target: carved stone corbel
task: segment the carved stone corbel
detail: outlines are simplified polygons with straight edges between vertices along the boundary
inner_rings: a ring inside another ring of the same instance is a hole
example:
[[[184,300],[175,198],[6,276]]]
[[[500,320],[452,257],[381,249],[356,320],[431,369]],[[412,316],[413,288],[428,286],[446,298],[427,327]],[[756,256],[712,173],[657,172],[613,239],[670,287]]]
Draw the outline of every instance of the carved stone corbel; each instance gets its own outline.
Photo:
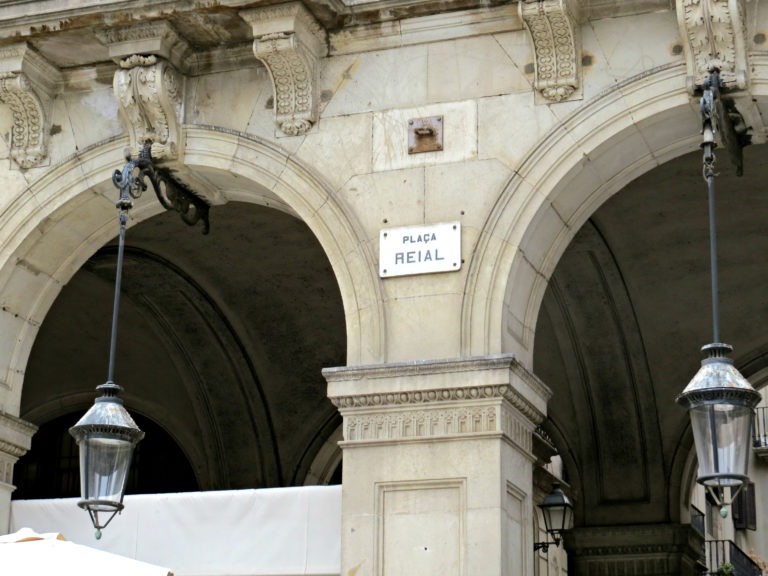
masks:
[[[152,141],[152,154],[157,158],[176,158],[178,154],[178,146],[181,139],[181,124],[183,79],[169,63],[153,55],[148,56],[132,56],[120,62],[121,69],[115,73],[113,86],[121,119],[129,134],[132,149],[140,148],[147,142]]]
[[[319,60],[327,54],[326,36],[325,31],[301,3],[297,2],[241,12],[240,16],[252,26],[254,39],[253,51],[256,57],[264,63],[272,80],[274,92],[276,122],[281,131],[292,136],[306,134],[317,120],[318,112],[318,84]]]
[[[523,0],[518,4],[521,17],[533,43],[535,59],[534,65],[535,71],[534,87],[546,99],[555,102],[560,102],[568,99],[577,91],[580,85],[580,27],[575,9],[568,0]]]
[[[108,46],[110,55],[119,65],[114,77],[113,86],[121,121],[128,132],[132,151],[140,150],[146,142],[152,141],[152,157],[174,159],[178,157],[183,119],[183,93],[186,79],[173,64],[184,67],[191,48],[166,21],[157,21],[125,28],[105,30],[99,33],[99,39]]]
[[[712,68],[717,68],[724,87],[728,89],[745,89],[747,85],[747,73],[748,67],[746,45],[746,32],[743,15],[743,0],[677,0],[677,10],[678,22],[688,69],[688,88],[690,93],[694,93],[704,82]]]
[[[40,164],[47,156],[47,145],[49,133],[51,106],[61,82],[61,74],[58,69],[45,60],[25,43],[21,43],[0,48],[0,100],[9,106],[13,115],[13,127],[11,135],[10,150],[11,158],[23,169],[28,169]]]

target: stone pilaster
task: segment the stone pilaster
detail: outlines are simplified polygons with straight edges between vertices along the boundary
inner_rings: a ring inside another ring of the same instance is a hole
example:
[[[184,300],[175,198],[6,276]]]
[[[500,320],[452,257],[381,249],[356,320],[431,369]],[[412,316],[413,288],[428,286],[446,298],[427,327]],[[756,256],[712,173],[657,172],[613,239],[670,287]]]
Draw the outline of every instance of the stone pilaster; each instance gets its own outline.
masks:
[[[583,576],[599,574],[605,576],[700,576],[706,569],[703,563],[704,538],[687,524],[651,524],[649,525],[576,528],[565,533],[564,541],[569,557],[569,576]]]
[[[16,487],[12,485],[13,469],[15,462],[30,449],[32,436],[38,428],[30,423],[0,411],[0,534],[7,533],[9,528],[10,514],[10,504],[11,494]]]
[[[550,390],[509,355],[450,361],[431,361],[324,370],[329,396],[343,416],[344,438],[342,442],[344,469],[341,573],[362,576],[400,576],[404,574],[474,576],[495,576],[533,573],[533,471],[532,436],[535,426],[543,419]]]

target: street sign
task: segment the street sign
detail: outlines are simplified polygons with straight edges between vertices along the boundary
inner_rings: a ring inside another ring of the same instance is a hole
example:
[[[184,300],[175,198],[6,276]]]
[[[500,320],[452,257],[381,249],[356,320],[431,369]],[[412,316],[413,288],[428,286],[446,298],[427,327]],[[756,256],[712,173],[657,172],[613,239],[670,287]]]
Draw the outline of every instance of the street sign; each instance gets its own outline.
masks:
[[[380,256],[379,260],[380,278],[461,270],[461,226],[460,222],[438,224],[381,229],[380,234]]]

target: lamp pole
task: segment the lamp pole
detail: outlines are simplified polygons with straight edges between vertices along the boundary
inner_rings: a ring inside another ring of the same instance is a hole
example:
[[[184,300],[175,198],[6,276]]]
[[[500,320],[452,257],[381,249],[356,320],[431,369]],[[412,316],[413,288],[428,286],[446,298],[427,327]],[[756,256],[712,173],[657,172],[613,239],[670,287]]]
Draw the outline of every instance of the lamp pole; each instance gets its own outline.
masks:
[[[747,480],[751,429],[754,410],[761,397],[735,367],[728,355],[732,350],[731,346],[720,341],[719,297],[715,211],[715,162],[716,134],[738,158],[737,174],[741,175],[741,149],[748,141],[743,133],[737,133],[731,121],[731,115],[735,109],[732,101],[726,101],[721,97],[719,70],[713,69],[705,82],[700,104],[702,123],[703,176],[707,183],[708,197],[713,342],[701,348],[706,355],[698,372],[678,397],[677,402],[689,411],[699,465],[698,483],[703,485],[721,508],[721,515],[727,516],[727,507]],[[725,496],[724,488],[730,488],[730,499]]]
[[[114,382],[118,322],[126,228],[129,212],[133,205],[133,198],[137,198],[147,187],[144,178],[152,168],[149,147],[145,147],[138,159],[133,159],[130,154],[126,154],[126,163],[122,171],[115,171],[112,180],[120,192],[117,204],[119,224],[118,252],[110,340],[108,374],[106,382],[95,389],[103,395],[95,399],[94,404],[70,431],[78,444],[80,456],[81,498],[77,505],[88,511],[96,531],[96,539],[101,538],[101,532],[124,507],[122,503],[134,448],[144,435],[135,423],[118,396],[123,388]]]

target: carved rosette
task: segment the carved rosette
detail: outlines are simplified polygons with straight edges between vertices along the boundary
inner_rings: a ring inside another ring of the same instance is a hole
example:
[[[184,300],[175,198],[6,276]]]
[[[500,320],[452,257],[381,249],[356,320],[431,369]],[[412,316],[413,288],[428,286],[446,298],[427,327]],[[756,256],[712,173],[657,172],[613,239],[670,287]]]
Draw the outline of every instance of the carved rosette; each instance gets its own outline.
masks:
[[[135,55],[120,61],[121,68],[115,74],[113,86],[121,119],[129,134],[132,149],[139,149],[148,141],[153,142],[152,153],[154,157],[176,157],[178,153],[177,147],[180,140],[180,129],[182,122],[182,94],[183,78],[168,62],[155,56],[141,56]]]
[[[683,40],[689,79],[689,89],[691,93],[701,86],[712,68],[719,69],[721,78],[726,88],[746,89],[748,69],[743,4],[742,0],[677,0],[677,11],[680,33]]]
[[[519,3],[520,14],[533,42],[535,57],[535,88],[549,101],[560,102],[569,99],[579,87],[579,27],[575,17],[569,9],[566,0],[526,0]]]
[[[318,98],[317,91],[319,68],[319,61],[326,53],[325,32],[307,10],[298,2],[278,6],[241,12],[241,17],[252,25],[254,40],[253,48],[255,56],[266,66],[272,81],[274,93],[276,124],[283,133],[293,136],[305,134],[318,119]]]
[[[28,169],[38,165],[47,157],[47,145],[50,108],[60,83],[60,72],[25,44],[19,44],[0,49],[0,101],[9,106],[13,116],[13,126],[10,145],[10,156],[21,169]]]

